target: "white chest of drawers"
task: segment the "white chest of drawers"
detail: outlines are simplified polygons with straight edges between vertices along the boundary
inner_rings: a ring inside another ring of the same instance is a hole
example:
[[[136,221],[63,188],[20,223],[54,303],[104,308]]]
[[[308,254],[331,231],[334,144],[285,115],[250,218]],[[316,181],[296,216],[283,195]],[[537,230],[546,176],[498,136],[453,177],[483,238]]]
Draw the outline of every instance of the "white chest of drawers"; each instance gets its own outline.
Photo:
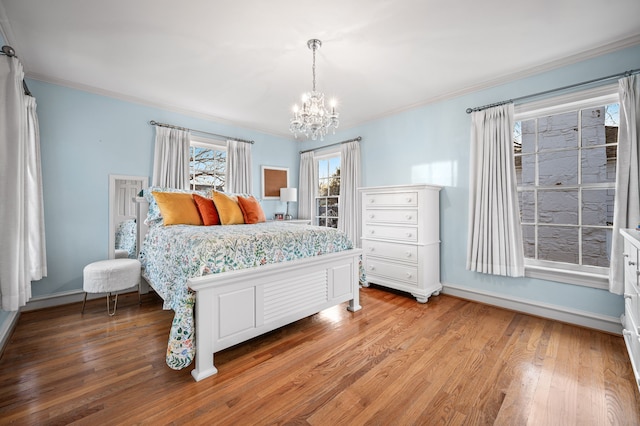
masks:
[[[624,340],[631,360],[636,381],[640,391],[640,277],[640,268],[638,264],[640,260],[640,232],[632,229],[623,229],[619,231],[624,237],[624,253],[623,257],[624,265],[624,287],[625,309],[622,319]]]
[[[420,185],[387,186],[359,188],[361,198],[363,259],[367,282],[411,293],[421,303],[426,303],[431,295],[438,295],[442,287],[440,281],[439,196],[440,186]]]

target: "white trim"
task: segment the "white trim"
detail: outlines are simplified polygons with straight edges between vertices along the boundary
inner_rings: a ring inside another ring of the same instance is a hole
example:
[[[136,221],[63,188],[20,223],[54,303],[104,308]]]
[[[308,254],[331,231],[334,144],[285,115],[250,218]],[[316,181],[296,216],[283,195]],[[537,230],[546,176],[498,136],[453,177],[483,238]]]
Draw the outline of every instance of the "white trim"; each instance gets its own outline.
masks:
[[[526,264],[527,261],[531,261],[531,259],[525,259],[525,277],[527,277],[582,286],[600,289],[608,290],[609,286],[609,281],[608,274],[603,274],[569,269],[576,265],[567,265],[567,269],[563,269],[539,265]]]
[[[537,101],[529,102],[514,106],[514,121],[520,121],[532,118],[557,114],[565,112],[572,112],[581,109],[606,105],[619,102],[618,89],[617,82],[594,88],[561,95]]]
[[[83,301],[84,291],[80,289],[79,290],[75,290],[31,298],[26,305],[21,308],[21,312],[25,312],[40,309],[64,305],[74,303],[78,303]],[[87,293],[87,300],[90,300],[105,297],[106,293]],[[123,294],[137,291],[137,286],[117,292],[119,296]]]
[[[207,137],[194,135],[190,134],[190,145],[205,148],[211,149],[211,147],[215,147],[218,151],[227,151],[227,140],[222,138]]]
[[[12,332],[16,325],[19,317],[20,311],[12,311],[8,312],[8,316],[2,324],[0,324],[0,355],[4,352],[4,348],[5,349],[11,336]]]
[[[622,325],[619,317],[614,317],[546,303],[487,291],[474,289],[467,287],[449,283],[443,283],[443,288],[442,293],[481,303],[487,304],[536,316],[606,332],[619,335],[622,335]]]

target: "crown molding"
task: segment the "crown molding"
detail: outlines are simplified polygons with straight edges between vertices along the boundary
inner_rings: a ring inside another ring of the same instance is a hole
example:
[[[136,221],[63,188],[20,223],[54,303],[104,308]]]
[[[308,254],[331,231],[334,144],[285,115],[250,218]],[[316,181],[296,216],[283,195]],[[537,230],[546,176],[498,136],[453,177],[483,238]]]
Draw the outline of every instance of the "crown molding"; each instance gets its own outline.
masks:
[[[278,133],[271,130],[257,127],[252,123],[233,120],[196,111],[159,101],[152,101],[108,90],[63,79],[53,78],[49,76],[37,73],[25,73],[26,78],[60,86],[106,97],[159,109],[209,121],[220,124],[224,124],[281,138],[288,139],[293,139],[288,133]]]

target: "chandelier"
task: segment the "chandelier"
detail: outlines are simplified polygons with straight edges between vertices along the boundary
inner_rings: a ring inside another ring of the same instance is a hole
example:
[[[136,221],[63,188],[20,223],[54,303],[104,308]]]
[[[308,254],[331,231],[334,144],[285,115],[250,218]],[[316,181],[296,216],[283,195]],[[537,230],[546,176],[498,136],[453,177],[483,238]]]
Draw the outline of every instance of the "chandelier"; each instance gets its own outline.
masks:
[[[319,135],[321,141],[331,128],[334,134],[339,124],[339,113],[337,113],[335,108],[336,104],[334,99],[331,102],[331,111],[326,109],[324,103],[324,93],[316,91],[316,50],[320,48],[322,44],[320,40],[316,39],[312,39],[307,42],[307,47],[313,51],[313,64],[312,68],[313,82],[312,91],[302,94],[302,106],[300,109],[296,103],[293,109],[293,116],[290,121],[290,130],[297,139],[297,134],[303,134],[308,138],[316,141]]]

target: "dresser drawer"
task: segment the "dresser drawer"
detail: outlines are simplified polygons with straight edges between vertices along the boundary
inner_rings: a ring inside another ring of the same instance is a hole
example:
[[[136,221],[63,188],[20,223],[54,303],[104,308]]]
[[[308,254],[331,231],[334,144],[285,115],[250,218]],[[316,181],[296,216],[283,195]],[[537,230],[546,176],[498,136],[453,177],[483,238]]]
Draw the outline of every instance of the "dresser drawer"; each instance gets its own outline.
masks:
[[[363,240],[362,247],[366,256],[373,256],[393,260],[398,260],[413,263],[417,263],[418,257],[418,247],[414,245],[406,245],[379,241]]]
[[[401,226],[390,226],[376,225],[367,223],[363,225],[363,238],[386,239],[407,242],[417,242],[418,238],[417,227]]]
[[[368,281],[375,282],[375,276],[378,276],[403,282],[408,284],[417,286],[418,280],[418,271],[417,267],[403,265],[367,257],[366,264],[366,272]]]
[[[406,192],[384,193],[372,193],[364,194],[363,203],[363,207],[366,208],[369,206],[418,206],[418,192],[408,191]]]
[[[386,209],[376,209],[370,208],[365,211],[363,221],[370,223],[386,223],[409,224],[417,225],[417,217],[418,215],[417,210],[403,209],[392,210]]]

